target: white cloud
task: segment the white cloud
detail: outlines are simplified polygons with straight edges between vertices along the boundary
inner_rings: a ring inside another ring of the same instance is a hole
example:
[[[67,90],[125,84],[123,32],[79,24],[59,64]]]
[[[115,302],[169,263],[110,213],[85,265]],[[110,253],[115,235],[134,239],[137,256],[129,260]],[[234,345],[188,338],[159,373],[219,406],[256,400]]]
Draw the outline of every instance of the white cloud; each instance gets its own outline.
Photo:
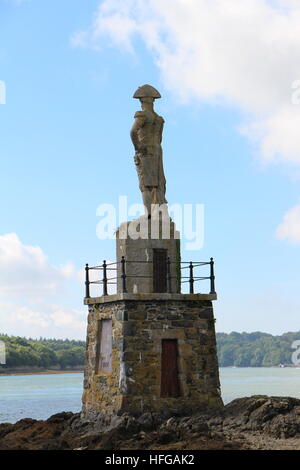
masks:
[[[42,297],[59,289],[64,281],[75,275],[75,268],[71,263],[61,267],[52,266],[40,247],[34,246],[24,245],[15,233],[0,235],[0,295],[5,296],[20,296],[33,297],[31,296]]]
[[[85,338],[86,330],[86,313],[84,309],[79,310],[64,306],[58,305],[50,305],[43,303],[33,308],[29,306],[22,306],[14,302],[0,302],[0,332],[16,335],[31,337],[38,337],[77,338],[81,339]]]
[[[86,329],[86,314],[85,309],[80,310],[69,306],[79,301],[81,305],[84,289],[79,283],[79,275],[72,263],[68,263],[60,267],[52,265],[43,251],[40,247],[25,245],[15,233],[0,235],[0,331],[4,333],[15,334],[23,336],[65,337],[84,338]]]
[[[21,324],[32,325],[40,327],[43,329],[49,327],[49,322],[46,315],[37,311],[31,310],[30,308],[9,302],[0,302],[1,315],[3,316],[2,320],[1,325],[5,329],[1,329],[2,333],[6,329],[7,325],[11,323],[21,325]]]
[[[137,36],[144,41],[161,72],[166,87],[174,92],[181,100],[196,100],[220,103],[236,107],[244,112],[243,132],[258,144],[263,158],[269,161],[280,160],[300,164],[300,134],[299,130],[300,107],[292,104],[292,83],[300,77],[300,2],[289,0],[147,0],[104,0],[99,6],[90,30],[77,32],[72,39],[73,45],[99,47],[108,37],[112,44],[130,51],[134,51],[134,40]]]
[[[293,243],[300,243],[300,204],[288,210],[286,214],[285,214],[282,222],[277,229],[276,234],[279,239],[283,240],[287,240]]]
[[[283,106],[266,119],[254,121],[246,125],[241,128],[242,133],[248,136],[251,140],[260,145],[261,156],[265,162],[278,161],[283,161],[298,165],[300,162],[300,106]]]
[[[85,333],[86,325],[85,318],[86,320],[86,313],[82,310],[71,309],[67,309],[61,306],[57,305],[53,305],[51,314],[49,316],[50,321],[54,324],[55,327],[62,327],[67,328],[73,330],[77,330]]]

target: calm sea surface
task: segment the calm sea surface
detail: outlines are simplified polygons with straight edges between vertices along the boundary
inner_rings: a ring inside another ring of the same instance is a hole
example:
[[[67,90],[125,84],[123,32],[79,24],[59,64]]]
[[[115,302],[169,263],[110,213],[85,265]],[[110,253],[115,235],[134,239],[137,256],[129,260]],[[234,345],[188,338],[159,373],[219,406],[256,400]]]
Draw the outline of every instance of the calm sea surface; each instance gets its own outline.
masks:
[[[23,418],[30,417],[36,419],[46,419],[53,414],[63,411],[69,411],[78,412],[81,407],[81,401],[83,374],[62,374],[55,375],[0,376],[0,422],[15,422]],[[220,368],[223,401],[227,403],[239,397],[263,394],[277,396],[292,396],[300,399],[300,368]]]

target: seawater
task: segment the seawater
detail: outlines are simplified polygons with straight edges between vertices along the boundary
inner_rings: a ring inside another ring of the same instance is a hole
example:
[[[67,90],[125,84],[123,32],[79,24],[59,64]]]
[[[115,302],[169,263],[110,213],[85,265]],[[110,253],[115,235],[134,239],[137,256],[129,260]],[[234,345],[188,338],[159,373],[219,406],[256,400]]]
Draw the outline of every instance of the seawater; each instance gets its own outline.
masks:
[[[81,406],[81,401],[83,381],[83,374],[79,373],[69,374],[28,375],[18,376],[0,376],[0,423],[7,422],[13,423],[23,418],[46,419],[52,415],[64,411],[80,412]],[[254,395],[290,396],[300,398],[300,368],[221,368],[220,373],[222,396],[225,404],[236,398]]]
[[[69,411],[78,412],[81,407],[81,400],[83,381],[83,374],[74,373],[69,374],[60,374],[9,376],[0,376],[0,422],[8,422],[13,423],[23,418],[46,419],[52,415],[64,411]]]

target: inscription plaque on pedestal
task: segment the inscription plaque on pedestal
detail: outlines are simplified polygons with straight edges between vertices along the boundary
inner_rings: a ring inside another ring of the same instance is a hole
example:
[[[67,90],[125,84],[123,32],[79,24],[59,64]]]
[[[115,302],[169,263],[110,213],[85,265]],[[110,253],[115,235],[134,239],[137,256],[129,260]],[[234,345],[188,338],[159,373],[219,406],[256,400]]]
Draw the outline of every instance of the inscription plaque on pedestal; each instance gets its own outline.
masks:
[[[100,340],[98,356],[98,373],[105,372],[109,373],[112,372],[112,320],[108,319],[99,321],[99,332]]]

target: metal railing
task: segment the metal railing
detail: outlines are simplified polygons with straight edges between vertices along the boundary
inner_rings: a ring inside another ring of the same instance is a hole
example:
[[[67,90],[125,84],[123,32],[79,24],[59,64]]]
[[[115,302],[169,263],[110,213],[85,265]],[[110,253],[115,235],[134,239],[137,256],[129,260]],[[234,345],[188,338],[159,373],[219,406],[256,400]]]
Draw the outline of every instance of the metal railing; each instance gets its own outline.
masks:
[[[117,285],[119,279],[121,283],[121,290],[123,293],[127,293],[127,280],[130,278],[144,278],[151,279],[151,276],[135,275],[136,274],[129,275],[126,271],[126,266],[130,263],[134,263],[153,264],[153,261],[134,261],[126,260],[124,255],[119,262],[111,263],[107,263],[105,259],[101,265],[92,267],[86,264],[85,270],[86,275],[85,280],[85,285],[86,289],[85,296],[87,298],[91,298],[90,293],[90,285],[102,285],[102,296],[108,296],[108,285]],[[172,287],[171,264],[173,263],[180,267],[180,275],[177,277],[180,278],[180,285],[187,283],[189,284],[189,294],[195,294],[195,282],[209,280],[210,282],[210,290],[209,294],[214,295],[216,294],[215,285],[214,260],[212,257],[209,262],[172,262],[168,256],[166,269],[167,277],[167,292],[172,293]],[[199,267],[208,266],[210,266],[209,276],[201,276],[195,275],[195,269]],[[102,279],[94,281],[90,281],[90,271],[98,271],[102,272]],[[109,271],[117,272],[115,277],[109,277]],[[188,270],[188,275],[186,276],[182,275],[184,270]],[[120,265],[119,270],[118,265]],[[118,275],[118,270],[120,274]]]

